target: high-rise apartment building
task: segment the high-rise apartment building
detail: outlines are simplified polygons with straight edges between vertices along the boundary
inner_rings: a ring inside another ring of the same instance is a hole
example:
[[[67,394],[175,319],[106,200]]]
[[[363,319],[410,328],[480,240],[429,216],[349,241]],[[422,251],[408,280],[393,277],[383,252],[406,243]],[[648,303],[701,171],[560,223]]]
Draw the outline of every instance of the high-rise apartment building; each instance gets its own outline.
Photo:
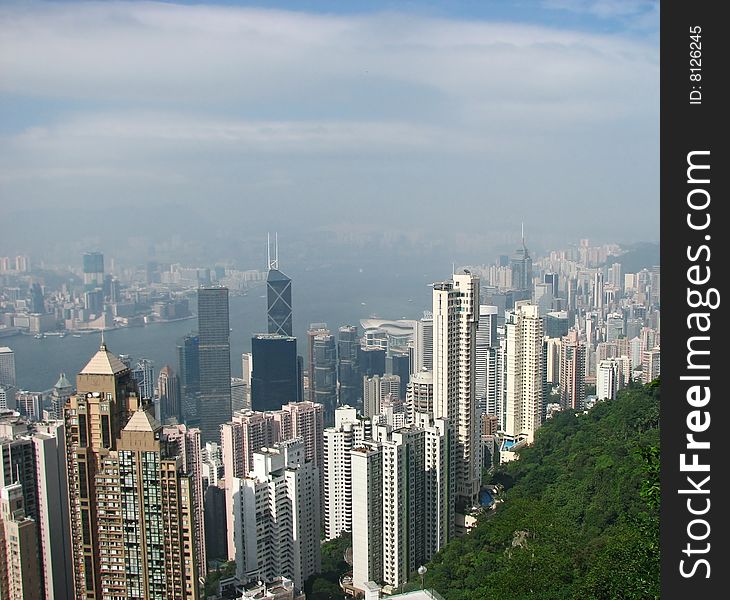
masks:
[[[417,373],[426,370],[432,371],[433,367],[433,319],[431,313],[427,312],[416,324],[413,341],[414,351],[414,357],[412,365],[412,372]]]
[[[282,576],[292,579],[297,589],[302,589],[307,578],[321,570],[319,473],[313,463],[305,458],[304,442],[296,438],[254,453],[254,468],[248,477],[233,479],[233,516],[236,575],[243,582],[258,581],[268,582]]]
[[[419,414],[416,424],[393,431],[386,427],[378,427],[377,441],[365,441],[355,445],[351,452],[353,559],[353,585],[364,591],[368,581],[395,587],[403,585],[416,570],[444,546],[454,531],[454,496],[453,479],[448,478],[448,466],[451,452],[449,427],[445,420],[433,420],[427,415]]]
[[[194,550],[196,542],[192,502],[193,494],[190,475],[183,471],[181,458],[174,444],[169,444],[162,434],[162,427],[149,413],[139,398],[131,370],[103,345],[77,376],[77,393],[69,399],[64,409],[66,457],[74,589],[75,600],[101,600],[121,598],[178,599],[198,599],[198,567]]]
[[[561,392],[560,401],[562,409],[584,409],[586,392],[585,387],[585,377],[586,347],[580,339],[577,330],[573,329],[562,339],[560,359],[560,388]]]
[[[543,391],[543,323],[537,306],[526,301],[518,301],[514,310],[506,312],[506,393],[505,434],[514,440],[526,439],[531,443],[542,419]]]
[[[61,373],[58,380],[52,390],[50,399],[51,401],[51,405],[50,416],[54,419],[63,420],[63,409],[67,401],[73,393],[73,387],[64,373]]]
[[[16,483],[0,487],[0,598],[6,599],[39,600],[43,597],[41,587],[41,575],[38,558],[37,523],[25,514],[22,489],[20,483]]]
[[[396,375],[374,375],[370,377],[367,376],[363,377],[363,415],[366,417],[372,417],[381,413],[383,402],[386,398],[393,400],[400,400],[400,392],[401,384],[400,377]]]
[[[447,419],[454,429],[455,449],[454,473],[456,480],[457,506],[463,509],[477,505],[481,482],[481,445],[479,441],[479,420],[475,387],[476,347],[476,336],[479,318],[479,278],[466,271],[462,274],[454,274],[451,281],[433,284],[433,340],[434,416],[438,419]]]
[[[34,448],[37,498],[37,521],[39,545],[40,565],[46,600],[65,600],[73,597],[73,590],[71,552],[68,493],[66,469],[65,426],[61,420],[35,424],[31,440]]]
[[[657,346],[649,350],[645,350],[642,354],[642,373],[641,380],[644,384],[649,383],[660,376],[661,369],[660,354],[660,347]]]
[[[615,400],[617,392],[622,386],[622,365],[620,361],[615,359],[606,359],[599,362],[597,370],[596,383],[596,398],[599,400]]]
[[[330,540],[338,537],[344,532],[350,532],[352,528],[352,486],[350,456],[350,450],[365,439],[369,428],[364,421],[357,418],[355,409],[347,406],[336,409],[335,426],[324,429],[324,465],[323,469],[324,521],[325,539]]]
[[[220,434],[220,425],[230,420],[232,414],[231,407],[231,391],[230,334],[228,289],[224,287],[198,288],[198,323],[200,390],[198,410],[199,425],[203,441],[218,441]]]
[[[408,414],[408,423],[415,423],[416,413],[434,414],[434,396],[433,373],[430,371],[422,371],[413,375],[410,380],[406,394],[406,410]]]

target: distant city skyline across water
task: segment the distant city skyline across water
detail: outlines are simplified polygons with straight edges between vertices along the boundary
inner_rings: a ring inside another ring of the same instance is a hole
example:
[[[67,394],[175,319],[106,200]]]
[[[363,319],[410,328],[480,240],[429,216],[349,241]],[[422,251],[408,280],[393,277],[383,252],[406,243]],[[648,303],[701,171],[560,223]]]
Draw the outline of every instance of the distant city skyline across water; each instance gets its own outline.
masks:
[[[305,338],[309,323],[325,321],[335,334],[338,327],[347,324],[359,325],[360,319],[376,316],[383,318],[419,318],[424,310],[430,310],[431,297],[428,285],[439,278],[436,273],[430,276],[419,269],[415,273],[397,274],[351,271],[339,268],[313,271],[303,274],[293,274],[294,335],[298,338],[298,353],[306,357]],[[15,351],[18,388],[34,391],[46,391],[55,384],[62,371],[75,386],[75,376],[99,347],[101,334],[84,334],[76,338],[69,331],[64,338],[53,336],[42,339],[21,335],[4,338],[1,342]],[[167,363],[178,372],[177,345],[184,335],[197,329],[197,318],[106,331],[104,337],[109,350],[115,354],[130,354],[134,360],[145,358],[154,361],[156,374]],[[231,353],[232,376],[241,377],[241,353],[250,351],[252,334],[267,332],[265,287],[256,287],[245,296],[230,296]]]

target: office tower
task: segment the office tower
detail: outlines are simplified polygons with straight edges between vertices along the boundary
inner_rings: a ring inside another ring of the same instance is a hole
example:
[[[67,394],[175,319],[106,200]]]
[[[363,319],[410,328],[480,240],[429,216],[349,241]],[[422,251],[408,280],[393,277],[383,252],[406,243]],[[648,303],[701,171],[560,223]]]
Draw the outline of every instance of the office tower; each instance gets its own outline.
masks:
[[[30,292],[30,312],[32,313],[45,314],[45,306],[44,295],[40,284],[36,282],[31,285]]]
[[[177,347],[179,368],[183,418],[186,421],[195,421],[198,416],[198,395],[200,391],[200,369],[199,346],[199,339],[198,335],[188,334]]]
[[[360,406],[362,401],[362,390],[359,372],[359,352],[360,346],[358,338],[358,327],[347,325],[339,328],[338,333],[338,371],[339,393],[338,401],[339,405]]]
[[[551,338],[561,338],[567,335],[570,325],[567,311],[553,311],[548,313],[543,317],[544,321],[544,332],[546,337]]]
[[[55,421],[36,425],[31,439],[33,444],[36,469],[36,483],[38,507],[37,512],[40,564],[46,600],[65,600],[73,596],[71,553],[68,495],[66,472],[65,428],[62,421]]]
[[[535,432],[541,424],[543,397],[543,329],[537,306],[523,301],[517,303],[515,309],[506,313],[506,395],[505,434],[514,440],[527,439],[530,444],[533,440]]]
[[[386,357],[387,352],[385,348],[371,347],[364,348],[362,346],[359,353],[360,365],[360,375],[370,377],[374,375],[385,375]]]
[[[171,448],[171,455],[180,457],[181,465],[181,471],[189,480],[190,494],[188,511],[191,517],[197,543],[191,547],[196,556],[197,567],[200,575],[204,576],[207,571],[207,561],[205,545],[204,496],[202,471],[203,457],[201,446],[201,431],[197,428],[190,428],[182,424],[166,425],[162,430],[162,436]]]
[[[58,380],[52,390],[50,399],[51,401],[51,417],[54,419],[63,419],[63,408],[66,402],[73,393],[73,386],[66,377],[65,373],[61,373]]]
[[[7,436],[0,436],[0,485],[8,486],[14,483],[20,483],[24,497],[23,506],[26,515],[37,521],[39,517],[37,499],[37,484],[34,448],[30,438],[24,434],[28,432],[28,426],[27,421],[23,421],[17,429],[13,428],[7,432]]]
[[[307,578],[321,570],[320,531],[320,508],[319,473],[314,464],[306,459],[303,441],[295,438],[254,453],[254,469],[247,478],[234,478],[233,514],[236,575],[242,582],[257,581],[268,582],[282,576],[291,579],[300,590]]]
[[[252,351],[253,365],[251,389],[252,399],[252,408],[257,411],[278,410],[285,404],[297,400],[298,396],[298,376],[296,338],[275,334],[260,334],[252,337]]]
[[[552,309],[554,297],[552,294],[552,288],[551,284],[545,283],[536,283],[533,287],[533,302],[538,305],[540,314],[544,315]]]
[[[454,274],[451,281],[433,284],[433,361],[435,418],[447,419],[454,429],[455,443],[455,460],[454,469],[456,485],[457,506],[463,509],[477,504],[481,478],[481,465],[477,407],[475,388],[476,336],[479,317],[479,278],[466,271],[462,274]]]
[[[560,382],[561,394],[560,401],[562,409],[583,409],[585,405],[585,377],[586,347],[580,339],[577,330],[573,329],[562,339],[560,365]]]
[[[543,276],[543,282],[550,285],[551,291],[553,297],[560,297],[559,280],[559,274],[552,272],[546,272]]]
[[[396,375],[375,375],[371,377],[363,376],[363,415],[368,418],[381,413],[383,401],[387,396],[396,399],[400,399],[400,378]]]
[[[602,272],[599,271],[594,274],[593,283],[593,301],[592,305],[599,313],[599,317],[601,317],[604,306],[604,277]]]
[[[103,286],[104,272],[104,258],[102,253],[98,252],[87,252],[83,254],[83,281],[85,290],[91,290]]]
[[[307,332],[307,352],[308,366],[307,370],[308,378],[308,390],[307,399],[310,401],[315,401],[316,385],[314,374],[314,344],[315,338],[319,335],[328,335],[331,333],[326,323],[311,323]]]
[[[219,426],[231,419],[231,397],[230,334],[228,289],[224,287],[198,288],[198,319],[200,390],[198,408],[199,425],[203,441],[217,441],[220,435]]]
[[[242,369],[243,391],[243,406],[241,410],[252,410],[251,397],[251,387],[253,367],[253,360],[252,353],[242,353]]]
[[[411,369],[410,368],[410,358],[407,352],[391,350],[389,356],[386,357],[386,373],[390,375],[397,375],[400,379],[400,387],[398,396],[401,400],[405,399],[407,389],[410,378]]]
[[[424,413],[433,416],[434,410],[434,396],[433,373],[429,371],[422,371],[413,375],[410,380],[406,394],[406,407],[408,414],[408,423],[414,423],[416,417],[415,413]]]
[[[433,370],[433,319],[431,313],[427,311],[421,319],[417,322],[413,340],[414,348],[413,373],[417,373],[425,370]]]
[[[525,244],[524,225],[522,231],[522,238],[521,247],[517,249],[511,258],[510,265],[512,276],[512,287],[516,290],[529,291],[529,294],[532,294],[533,286],[533,281],[532,260]]]
[[[142,406],[130,369],[103,345],[77,376],[77,393],[69,399],[64,410],[67,458],[74,593],[76,600],[93,600],[111,597],[198,599],[197,562],[193,548],[196,543],[191,502],[193,492],[189,476],[183,472],[181,457],[170,452],[173,448],[161,434],[161,427]]]
[[[621,374],[621,363],[616,359],[607,359],[599,362],[597,370],[596,385],[596,396],[598,400],[615,400],[617,391],[622,387]]]
[[[245,407],[246,387],[243,378],[231,377],[231,401],[232,413],[234,414],[238,411],[249,410]]]
[[[350,452],[355,445],[363,441],[366,435],[366,425],[357,418],[355,409],[345,406],[336,409],[335,426],[324,429],[324,464],[323,468],[324,520],[325,539],[330,540],[352,530],[352,486],[350,460]]]
[[[138,362],[132,371],[132,378],[136,381],[140,397],[144,399],[152,399],[154,396],[154,362],[148,359],[142,358]]]
[[[178,423],[183,421],[179,378],[169,365],[165,365],[161,370],[158,378],[157,385],[160,407],[161,423],[167,423],[171,421]]]
[[[268,264],[267,287],[267,311],[268,333],[292,337],[293,333],[292,322],[292,302],[291,279],[279,270],[278,251],[278,235],[275,244],[275,253],[273,258],[271,257],[269,240],[267,238]]]
[[[606,320],[606,341],[609,342],[615,341],[624,335],[624,316],[620,313],[612,313],[607,315]]]
[[[329,427],[334,421],[334,413],[337,403],[337,355],[334,335],[327,333],[320,333],[314,337],[312,342],[313,362],[313,376],[315,401],[323,406],[325,422]]]
[[[0,598],[31,600],[42,600],[41,575],[38,560],[37,525],[35,521],[26,515],[23,500],[23,492],[20,484],[16,483],[0,487]]]
[[[646,384],[656,379],[660,376],[660,347],[656,346],[650,350],[645,350],[642,354],[642,374],[641,379],[642,383]]]
[[[0,347],[0,385],[5,386],[16,386],[16,379],[15,358],[13,350],[8,347]]]

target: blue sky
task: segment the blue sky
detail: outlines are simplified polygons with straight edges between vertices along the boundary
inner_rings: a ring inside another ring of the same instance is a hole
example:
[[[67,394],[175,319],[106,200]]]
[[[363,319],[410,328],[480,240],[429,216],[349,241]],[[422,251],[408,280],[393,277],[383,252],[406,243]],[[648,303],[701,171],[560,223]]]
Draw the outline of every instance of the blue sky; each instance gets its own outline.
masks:
[[[525,221],[530,232],[548,242],[586,237],[624,241],[658,239],[658,140],[659,124],[658,3],[622,0],[545,0],[541,2],[217,2],[5,2],[0,9],[0,190],[8,214],[50,210],[61,220],[90,205],[143,211],[151,206],[169,206],[193,223],[205,221],[219,228],[283,229],[282,220],[300,227],[341,231],[408,230],[417,240],[436,235],[468,235],[485,243]],[[3,243],[20,243],[28,234],[21,223]]]

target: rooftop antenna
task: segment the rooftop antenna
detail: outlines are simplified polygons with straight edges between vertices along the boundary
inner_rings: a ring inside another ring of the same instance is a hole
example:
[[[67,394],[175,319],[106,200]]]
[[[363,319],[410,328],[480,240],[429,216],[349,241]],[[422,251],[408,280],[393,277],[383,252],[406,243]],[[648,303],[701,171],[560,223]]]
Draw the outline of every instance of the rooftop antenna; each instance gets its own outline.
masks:
[[[104,338],[104,329],[102,326],[101,333],[101,344],[100,349],[105,350],[106,348]]]
[[[270,235],[267,231],[267,266],[270,270],[271,266],[271,262],[270,243]]]
[[[275,251],[274,268],[278,269],[278,232],[275,232]]]

